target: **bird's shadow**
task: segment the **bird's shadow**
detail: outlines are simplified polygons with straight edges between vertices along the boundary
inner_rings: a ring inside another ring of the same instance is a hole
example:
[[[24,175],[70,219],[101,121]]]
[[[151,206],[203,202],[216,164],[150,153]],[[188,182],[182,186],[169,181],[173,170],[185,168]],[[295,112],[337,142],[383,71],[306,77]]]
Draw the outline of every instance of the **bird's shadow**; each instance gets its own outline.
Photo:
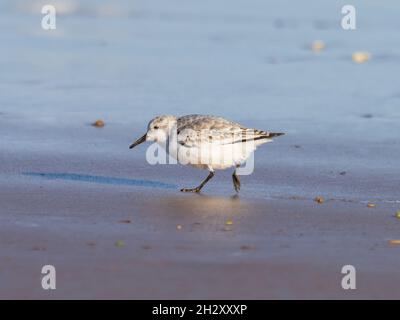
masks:
[[[29,172],[24,172],[23,175],[28,176],[42,178],[49,180],[57,180],[74,181],[90,183],[101,184],[113,185],[132,186],[153,188],[170,189],[174,189],[179,188],[175,185],[156,181],[141,179],[132,179],[112,177],[89,175],[85,174],[67,173],[51,173]]]
[[[23,175],[27,176],[40,178],[48,180],[56,180],[71,181],[89,183],[110,185],[129,186],[143,187],[160,189],[164,189],[179,190],[178,185],[170,184],[158,181],[142,179],[132,179],[113,177],[101,176],[84,174],[70,173],[54,173],[32,172],[24,172]],[[215,196],[206,193],[198,192],[190,193],[180,192],[181,194],[194,195],[195,198],[199,197],[205,200],[215,199]],[[239,201],[239,194],[235,193],[229,197],[224,197],[225,199],[229,199],[233,201]],[[186,199],[193,199],[193,197],[189,197]]]

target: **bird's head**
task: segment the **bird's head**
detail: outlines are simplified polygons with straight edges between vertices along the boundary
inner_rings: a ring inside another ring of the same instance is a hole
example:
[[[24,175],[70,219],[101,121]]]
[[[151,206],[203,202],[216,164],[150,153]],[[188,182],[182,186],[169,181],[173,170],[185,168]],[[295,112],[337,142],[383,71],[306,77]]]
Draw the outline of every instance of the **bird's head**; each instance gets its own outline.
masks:
[[[154,141],[159,143],[164,142],[167,140],[173,128],[176,127],[177,120],[175,116],[169,115],[164,115],[153,118],[148,124],[147,133],[135,141],[130,147],[131,149],[145,141]]]

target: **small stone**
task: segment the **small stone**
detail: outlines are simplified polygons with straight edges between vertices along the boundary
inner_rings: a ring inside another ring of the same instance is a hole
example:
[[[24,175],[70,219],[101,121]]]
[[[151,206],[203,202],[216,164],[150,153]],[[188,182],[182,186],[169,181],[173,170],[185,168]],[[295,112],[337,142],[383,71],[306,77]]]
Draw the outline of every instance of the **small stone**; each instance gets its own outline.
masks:
[[[368,113],[367,114],[363,114],[362,117],[362,118],[369,119],[373,118],[373,115]]]
[[[323,197],[319,196],[315,198],[314,201],[320,204],[324,203],[324,201],[325,201]]]
[[[389,240],[389,244],[392,245],[400,245],[400,240],[399,239],[395,239],[393,240]]]
[[[47,247],[43,246],[36,245],[32,247],[32,250],[35,251],[46,251],[46,248]]]
[[[368,52],[355,52],[354,54],[353,52],[352,59],[353,61],[360,64],[361,63],[363,63],[369,60],[370,60],[371,56]]]
[[[120,220],[119,223],[122,223],[127,224],[131,223],[131,220],[127,219],[125,220]]]
[[[249,250],[254,249],[250,246],[248,245],[242,245],[240,248],[240,249],[246,251],[244,250]]]
[[[369,208],[375,208],[376,206],[376,204],[372,203],[368,203],[367,206]]]
[[[233,225],[233,221],[231,220],[227,220],[225,224],[226,225],[228,226]]]
[[[182,225],[178,224],[176,227],[177,230],[181,230],[182,229]]]
[[[105,126],[105,122],[104,121],[99,119],[100,120],[96,120],[93,124],[92,122],[92,126],[100,128],[100,127],[104,127]]]
[[[125,246],[125,242],[121,240],[119,240],[115,242],[115,246],[118,247],[124,247]]]
[[[317,52],[317,53],[320,52],[325,49],[326,46],[324,42],[320,40],[317,40],[313,42],[311,46],[312,51]]]

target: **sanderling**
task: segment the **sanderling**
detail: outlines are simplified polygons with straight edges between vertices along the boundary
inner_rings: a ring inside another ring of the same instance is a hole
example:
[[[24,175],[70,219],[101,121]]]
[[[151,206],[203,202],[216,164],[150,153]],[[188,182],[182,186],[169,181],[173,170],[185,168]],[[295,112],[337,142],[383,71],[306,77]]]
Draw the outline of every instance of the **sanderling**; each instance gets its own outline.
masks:
[[[272,138],[285,134],[283,133],[276,133],[247,128],[239,124],[220,117],[205,115],[187,115],[178,118],[170,115],[162,115],[151,120],[148,125],[147,133],[135,141],[130,147],[130,149],[146,141],[155,141],[165,149],[178,163],[191,165],[197,168],[208,169],[210,174],[195,188],[185,188],[180,190],[183,192],[199,192],[204,186],[214,175],[215,170],[219,170],[234,167],[235,169],[232,176],[234,187],[237,193],[240,188],[240,181],[236,171],[249,157],[252,153],[260,145],[272,141]]]

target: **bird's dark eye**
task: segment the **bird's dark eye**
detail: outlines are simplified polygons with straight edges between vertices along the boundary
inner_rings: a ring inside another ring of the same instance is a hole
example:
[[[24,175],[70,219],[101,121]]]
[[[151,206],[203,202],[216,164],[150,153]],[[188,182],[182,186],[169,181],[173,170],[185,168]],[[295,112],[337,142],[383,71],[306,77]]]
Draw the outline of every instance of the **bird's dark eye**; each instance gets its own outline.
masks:
[[[160,128],[158,126],[154,126],[154,130],[155,128],[156,130]]]

